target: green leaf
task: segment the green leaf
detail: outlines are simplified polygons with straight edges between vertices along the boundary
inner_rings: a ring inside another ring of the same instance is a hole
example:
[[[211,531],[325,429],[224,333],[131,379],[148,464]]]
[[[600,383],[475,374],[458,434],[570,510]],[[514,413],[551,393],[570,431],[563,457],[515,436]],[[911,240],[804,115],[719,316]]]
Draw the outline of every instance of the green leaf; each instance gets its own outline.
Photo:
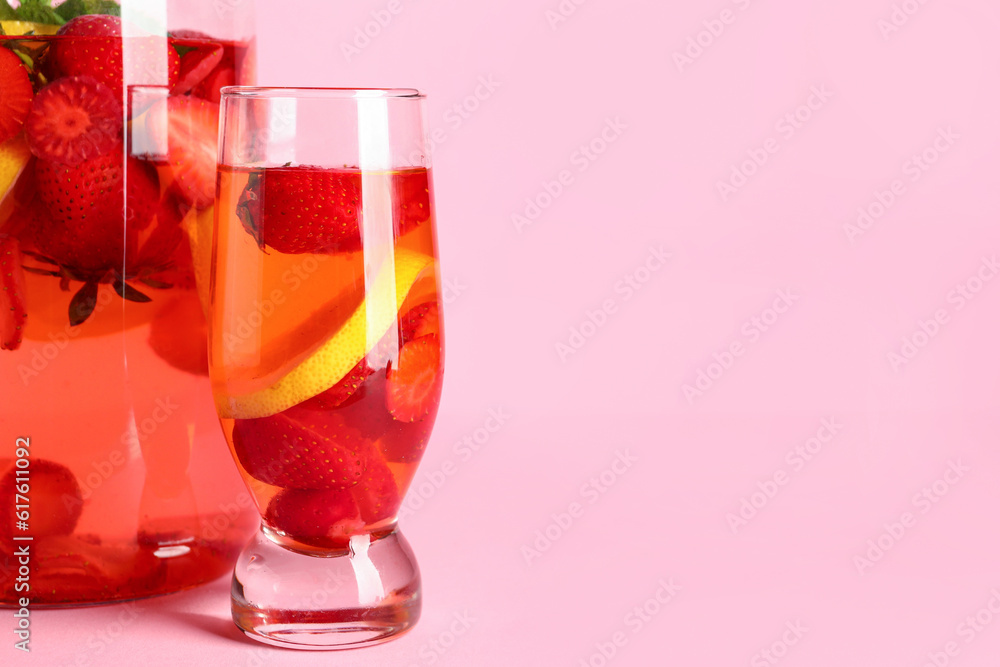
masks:
[[[236,212],[238,218],[242,221],[243,225],[251,234],[260,248],[264,250],[265,243],[255,215],[259,208],[259,202],[258,191],[261,186],[261,178],[258,172],[250,173],[247,184],[238,201]]]
[[[24,271],[40,275],[55,277],[62,276],[59,272],[55,271],[40,269],[40,268],[23,265],[22,267]]]
[[[98,283],[94,282],[86,282],[74,296],[71,301],[69,308],[69,317],[71,326],[77,326],[87,320],[93,312],[97,303]]]
[[[112,0],[68,0],[54,10],[60,17],[66,21],[81,15],[94,14],[100,14],[120,16],[121,10],[119,5]]]
[[[31,57],[19,50],[14,50],[14,52],[22,61],[26,67],[30,71],[34,71],[34,63]]]
[[[58,266],[58,262],[39,253],[25,249],[22,249],[22,254],[29,256],[39,261],[57,266]]]
[[[23,0],[21,4],[15,13],[17,19],[20,20],[38,23],[54,25],[63,25],[65,21],[50,5],[48,0]]]
[[[151,298],[127,284],[116,276],[113,282],[113,286],[116,292],[125,300],[140,303],[150,302]]]
[[[191,51],[196,50],[196,47],[179,44],[175,42],[171,41],[174,48],[180,57],[182,57],[187,53]]]
[[[140,282],[150,287],[157,289],[169,289],[174,286],[170,283],[147,277],[148,278],[140,278]]]
[[[17,16],[15,11],[9,4],[6,0],[0,0],[0,20],[16,20]]]

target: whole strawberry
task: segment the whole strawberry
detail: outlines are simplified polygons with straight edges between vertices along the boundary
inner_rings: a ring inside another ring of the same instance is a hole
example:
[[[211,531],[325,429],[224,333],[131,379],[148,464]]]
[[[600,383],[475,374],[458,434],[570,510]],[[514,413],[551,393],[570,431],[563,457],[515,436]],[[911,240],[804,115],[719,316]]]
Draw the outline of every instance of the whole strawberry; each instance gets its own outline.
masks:
[[[358,506],[361,517],[367,524],[372,524],[391,518],[398,512],[401,501],[397,484],[394,476],[381,455],[375,452],[361,480],[351,491]]]
[[[300,489],[344,489],[356,485],[361,479],[372,453],[371,443],[350,427],[338,415],[307,411],[295,412],[291,409],[271,416],[252,419],[237,419],[234,425],[232,439],[234,451],[246,472],[257,480],[277,486]]]
[[[136,234],[148,226],[159,202],[159,186],[157,173],[153,167],[134,158],[125,159],[121,145],[106,154],[73,166],[41,160],[36,165],[37,192],[48,214],[34,231],[33,240],[38,252],[84,278],[98,280],[108,271],[122,266],[126,251],[136,252]],[[125,192],[123,163],[128,165],[128,197]]]
[[[118,17],[106,15],[83,15],[72,19],[59,29],[58,35],[78,38],[55,41],[50,50],[50,65],[57,75],[83,75],[92,77],[109,87],[119,100],[124,100],[123,80],[134,86],[170,86],[177,80],[181,58],[164,37],[148,35],[125,38],[131,40],[127,72],[123,66],[122,21]]]
[[[4,48],[0,48],[0,102],[0,143],[16,135],[21,129],[24,120],[30,109],[34,93],[28,71],[19,57],[11,50]]]
[[[239,204],[238,214],[246,231],[254,237],[260,247],[270,247],[280,252],[290,254],[351,252],[361,249],[361,172],[356,170],[330,169],[307,166],[269,168],[263,175],[252,174]]]
[[[336,169],[302,165],[270,168],[263,172],[251,174],[237,207],[237,213],[246,231],[252,235],[261,248],[270,248],[286,254],[332,254],[354,252],[362,248],[365,211],[362,199],[362,172],[357,169]],[[430,188],[426,170],[408,170],[391,174],[390,181],[392,207],[390,215],[383,213],[376,224],[390,224],[392,236],[402,236],[430,217]]]
[[[302,489],[284,489],[271,500],[266,511],[266,520],[271,526],[302,543],[323,548],[347,548],[351,534],[363,532],[365,522],[360,518],[358,506],[350,492],[337,489],[308,490]]]
[[[33,459],[30,468],[29,478],[17,476],[15,465],[0,466],[0,508],[0,537],[6,542],[19,533],[15,528],[15,505],[24,501],[18,501],[18,496],[25,497],[21,485],[27,483],[29,487],[30,503],[30,521],[31,535],[36,538],[72,534],[81,514],[84,503],[80,487],[72,471],[60,463],[44,459]]]

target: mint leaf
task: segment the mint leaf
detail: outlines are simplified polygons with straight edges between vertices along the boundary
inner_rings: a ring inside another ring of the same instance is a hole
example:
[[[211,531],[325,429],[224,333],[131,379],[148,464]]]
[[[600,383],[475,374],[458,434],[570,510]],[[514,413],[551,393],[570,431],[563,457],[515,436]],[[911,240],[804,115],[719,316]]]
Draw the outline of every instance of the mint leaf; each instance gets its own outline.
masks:
[[[10,6],[7,0],[0,0],[0,20],[16,20],[16,13],[14,9]]]
[[[34,70],[34,63],[32,58],[28,55],[19,50],[12,50],[22,61],[30,72]]]
[[[48,0],[22,0],[21,4],[15,12],[15,16],[19,20],[45,24],[58,25],[63,25],[66,21],[60,17],[50,5]]]
[[[172,41],[173,47],[180,57],[182,57],[187,53],[196,49],[198,47],[182,45]]]
[[[78,16],[90,14],[100,14],[120,16],[121,10],[119,5],[112,0],[68,0],[54,10],[62,18],[67,21]]]
[[[125,300],[141,303],[150,302],[151,298],[124,282],[119,275],[116,274],[113,280],[113,286],[118,295]]]
[[[87,281],[74,296],[70,302],[69,311],[70,326],[78,326],[87,320],[93,312],[97,304],[98,286],[97,282]]]

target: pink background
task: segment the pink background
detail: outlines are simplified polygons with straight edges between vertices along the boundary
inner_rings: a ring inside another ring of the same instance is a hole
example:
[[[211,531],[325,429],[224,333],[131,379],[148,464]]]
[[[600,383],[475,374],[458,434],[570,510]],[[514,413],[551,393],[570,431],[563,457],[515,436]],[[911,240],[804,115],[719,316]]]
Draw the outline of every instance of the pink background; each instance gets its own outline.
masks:
[[[448,381],[438,425],[402,523],[423,567],[425,616],[411,634],[381,647],[324,657],[265,648],[242,638],[228,619],[228,581],[133,606],[37,613],[31,661],[37,664],[414,665],[627,665],[988,666],[1000,655],[1000,457],[996,445],[1000,424],[1000,280],[991,280],[1000,244],[998,187],[1000,5],[991,0],[801,2],[796,0],[448,2],[442,0],[260,1],[260,83],[278,85],[413,86],[428,92],[443,272],[448,284]],[[374,12],[392,18],[356,53],[343,53]],[[504,412],[503,426],[487,433],[491,409]],[[874,216],[856,229],[859,206]],[[671,254],[664,263],[652,258],[650,247]]]

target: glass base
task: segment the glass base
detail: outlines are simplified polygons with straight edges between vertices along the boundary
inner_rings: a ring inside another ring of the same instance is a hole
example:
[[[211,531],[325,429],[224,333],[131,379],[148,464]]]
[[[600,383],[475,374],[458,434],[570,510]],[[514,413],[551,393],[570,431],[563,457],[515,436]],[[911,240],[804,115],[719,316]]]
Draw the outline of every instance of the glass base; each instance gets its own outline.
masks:
[[[400,635],[414,626],[420,616],[420,575],[412,550],[398,530],[373,541],[369,535],[354,535],[349,550],[313,555],[291,550],[274,542],[260,531],[242,551],[235,568],[232,586],[232,614],[236,625],[251,638],[272,645],[290,648],[321,650],[356,648],[380,643]]]

